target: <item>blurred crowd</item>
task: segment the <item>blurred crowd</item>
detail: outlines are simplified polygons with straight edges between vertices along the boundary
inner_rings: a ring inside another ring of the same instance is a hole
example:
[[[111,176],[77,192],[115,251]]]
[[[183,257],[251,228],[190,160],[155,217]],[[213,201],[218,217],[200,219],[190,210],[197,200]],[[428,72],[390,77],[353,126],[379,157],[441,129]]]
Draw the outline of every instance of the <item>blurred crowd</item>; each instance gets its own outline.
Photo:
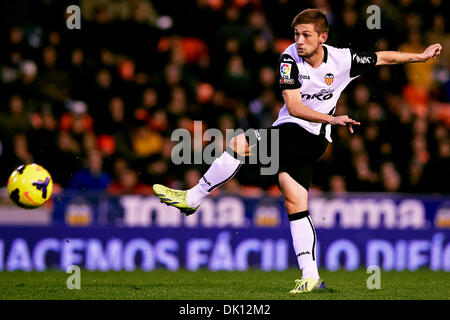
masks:
[[[265,128],[271,125],[283,104],[277,81],[279,55],[294,40],[290,23],[296,14],[306,8],[318,8],[326,12],[330,25],[328,44],[360,50],[395,50],[420,53],[431,43],[440,43],[444,49],[438,59],[424,63],[375,68],[351,83],[339,100],[335,114],[348,114],[362,123],[352,136],[345,127],[333,127],[333,143],[314,171],[313,190],[339,193],[358,192],[450,193],[450,63],[449,2],[442,0],[321,0],[299,1],[277,0],[229,0],[147,1],[143,0],[29,1],[2,3],[0,67],[0,185],[4,186],[11,171],[20,164],[36,162],[50,170],[57,190],[105,191],[115,194],[136,193],[151,194],[151,184],[160,183],[177,188],[190,188],[197,182],[208,165],[174,165],[170,154],[177,143],[170,138],[174,129],[183,128],[200,137],[206,129],[216,128],[225,134],[227,129]],[[260,176],[257,168],[245,165],[235,178],[218,191],[260,196],[267,192],[277,196],[276,177]],[[81,29],[68,29],[66,7],[78,3],[81,9]],[[369,29],[366,24],[368,6],[375,4],[381,9],[381,29]],[[192,153],[201,152],[210,141],[199,144],[192,143]],[[202,121],[199,127],[193,121]]]

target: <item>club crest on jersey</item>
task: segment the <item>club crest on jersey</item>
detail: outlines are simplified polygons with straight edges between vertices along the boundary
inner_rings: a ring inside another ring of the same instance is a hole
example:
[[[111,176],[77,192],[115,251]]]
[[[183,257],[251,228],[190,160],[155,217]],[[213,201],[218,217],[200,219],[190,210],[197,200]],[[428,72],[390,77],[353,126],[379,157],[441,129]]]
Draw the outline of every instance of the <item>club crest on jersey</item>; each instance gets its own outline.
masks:
[[[281,63],[280,68],[280,72],[282,77],[285,78],[290,78],[291,68],[292,65],[289,63]]]
[[[331,73],[327,73],[324,78],[325,82],[328,86],[332,84],[334,80],[334,75]]]

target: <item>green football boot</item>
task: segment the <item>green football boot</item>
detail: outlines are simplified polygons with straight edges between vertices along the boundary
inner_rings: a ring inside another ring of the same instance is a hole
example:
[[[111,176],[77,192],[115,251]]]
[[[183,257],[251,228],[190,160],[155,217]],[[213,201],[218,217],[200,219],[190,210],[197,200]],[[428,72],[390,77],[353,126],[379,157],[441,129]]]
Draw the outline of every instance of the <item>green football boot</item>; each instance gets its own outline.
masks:
[[[295,282],[296,283],[295,288],[290,291],[289,292],[290,295],[295,295],[297,294],[309,292],[322,289],[325,289],[325,283],[320,279],[307,278],[305,279],[301,278],[303,279],[296,279]]]
[[[186,197],[187,191],[171,189],[159,184],[154,184],[153,188],[155,195],[159,197],[161,201],[166,204],[178,208],[182,212],[188,216],[196,212],[199,206],[195,207],[191,207],[186,201]]]

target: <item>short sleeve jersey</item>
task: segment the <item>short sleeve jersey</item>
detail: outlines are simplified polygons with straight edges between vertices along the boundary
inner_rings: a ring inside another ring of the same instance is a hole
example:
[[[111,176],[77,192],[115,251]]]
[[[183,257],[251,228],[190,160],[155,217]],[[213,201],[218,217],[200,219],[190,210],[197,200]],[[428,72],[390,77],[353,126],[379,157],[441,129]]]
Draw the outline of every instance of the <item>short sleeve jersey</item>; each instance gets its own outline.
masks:
[[[302,102],[310,108],[316,111],[331,115],[334,114],[336,104],[341,93],[350,82],[366,71],[373,67],[376,63],[377,57],[374,52],[361,52],[346,48],[337,48],[327,45],[323,45],[324,51],[324,62],[317,68],[313,68],[298,55],[295,42],[287,48],[280,57],[279,64],[279,86],[281,91],[288,89],[295,89],[300,88]],[[298,118],[290,115],[285,104],[280,111],[277,120],[272,124],[275,126],[285,123],[296,123],[312,134],[319,135],[321,132],[325,134],[326,139],[331,142],[331,126]]]

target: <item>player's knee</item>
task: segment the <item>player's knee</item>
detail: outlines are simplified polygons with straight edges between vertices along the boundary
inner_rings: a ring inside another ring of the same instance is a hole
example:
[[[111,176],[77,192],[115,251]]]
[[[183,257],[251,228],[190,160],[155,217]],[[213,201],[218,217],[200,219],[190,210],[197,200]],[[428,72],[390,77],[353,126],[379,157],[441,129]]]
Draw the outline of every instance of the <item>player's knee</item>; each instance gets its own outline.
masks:
[[[285,207],[288,214],[290,214],[303,211],[308,209],[308,201],[304,199],[299,199],[294,197],[290,198],[289,197],[285,197]]]

